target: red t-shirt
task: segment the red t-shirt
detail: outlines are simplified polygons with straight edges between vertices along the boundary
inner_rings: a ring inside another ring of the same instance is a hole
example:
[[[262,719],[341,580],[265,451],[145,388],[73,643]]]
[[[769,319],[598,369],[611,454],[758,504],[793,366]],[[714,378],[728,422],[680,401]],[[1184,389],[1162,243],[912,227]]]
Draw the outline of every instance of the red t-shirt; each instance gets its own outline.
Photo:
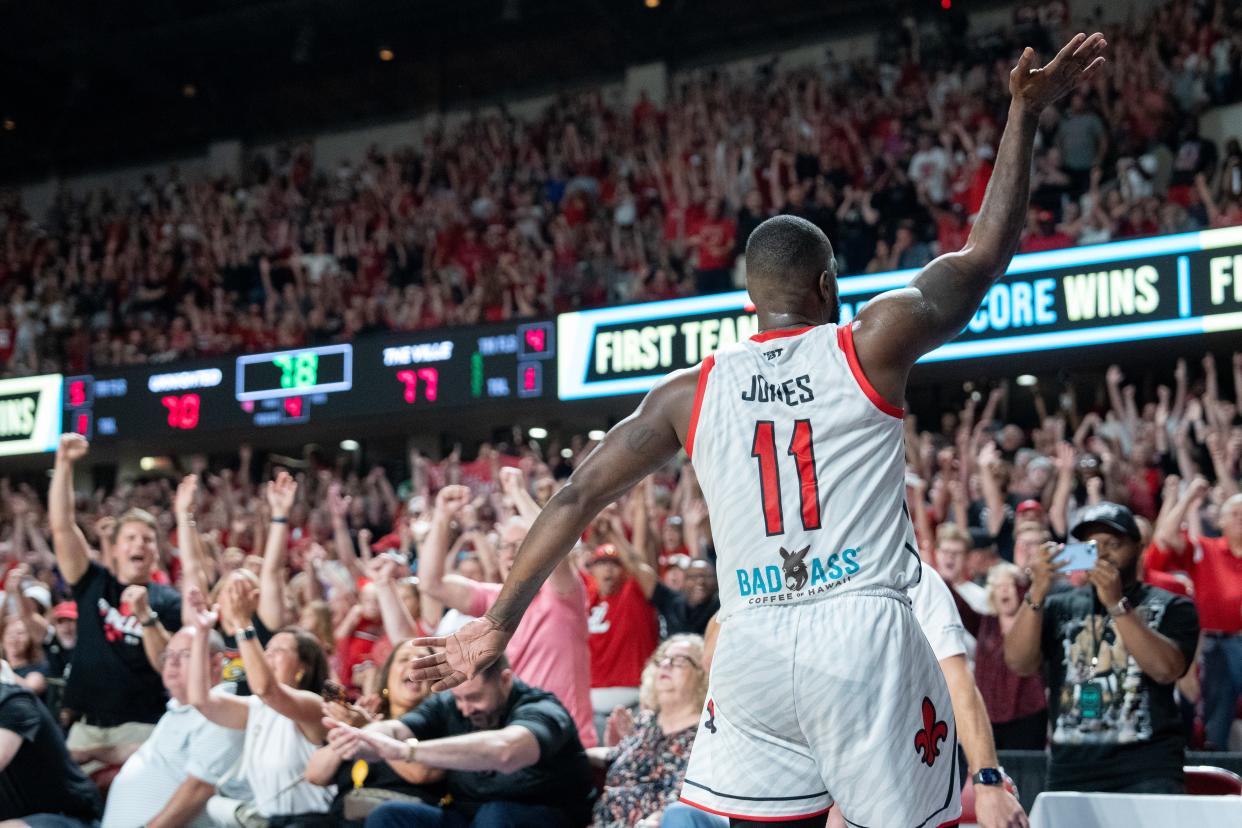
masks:
[[[347,687],[353,687],[352,668],[368,660],[378,665],[374,652],[384,635],[382,623],[364,621],[360,623],[351,636],[337,641],[338,675],[340,682]]]
[[[698,266],[700,270],[716,270],[729,267],[731,263],[733,246],[736,235],[736,222],[726,217],[722,217],[714,220],[704,220],[699,228]]]
[[[635,579],[626,578],[619,590],[610,596],[601,596],[595,580],[588,575],[586,581],[588,596],[588,640],[590,651],[591,687],[640,687],[643,666],[658,644],[658,631],[655,611]]]
[[[1153,542],[1144,553],[1147,570],[1161,572],[1184,571],[1194,583],[1194,602],[1199,612],[1201,628],[1205,631],[1232,634],[1242,632],[1242,557],[1231,553],[1225,538],[1201,538],[1195,543],[1183,534],[1184,550],[1180,555]]]

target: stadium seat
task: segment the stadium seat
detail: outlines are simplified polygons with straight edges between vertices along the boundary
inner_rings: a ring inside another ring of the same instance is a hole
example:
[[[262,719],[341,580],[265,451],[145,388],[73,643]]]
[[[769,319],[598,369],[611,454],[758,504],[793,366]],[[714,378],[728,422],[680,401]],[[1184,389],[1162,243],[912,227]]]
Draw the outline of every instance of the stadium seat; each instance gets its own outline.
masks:
[[[1233,795],[1242,796],[1242,777],[1228,770],[1211,766],[1185,766],[1184,771],[1185,775],[1186,793],[1192,795]]]

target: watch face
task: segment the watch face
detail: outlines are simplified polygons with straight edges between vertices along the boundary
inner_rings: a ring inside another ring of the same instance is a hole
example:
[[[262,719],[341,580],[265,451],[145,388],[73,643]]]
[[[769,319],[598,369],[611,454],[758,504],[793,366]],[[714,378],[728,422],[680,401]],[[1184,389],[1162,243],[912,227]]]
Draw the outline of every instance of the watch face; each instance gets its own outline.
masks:
[[[997,769],[991,768],[984,768],[975,774],[975,780],[977,784],[992,785],[999,785],[1003,783],[1003,778],[1001,774]]]

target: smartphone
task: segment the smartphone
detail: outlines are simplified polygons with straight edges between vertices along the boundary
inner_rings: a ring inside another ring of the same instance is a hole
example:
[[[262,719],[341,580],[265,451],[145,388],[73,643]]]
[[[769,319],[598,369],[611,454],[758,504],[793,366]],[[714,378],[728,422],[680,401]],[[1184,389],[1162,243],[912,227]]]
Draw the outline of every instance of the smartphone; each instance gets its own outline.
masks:
[[[1058,564],[1065,563],[1061,571],[1066,572],[1089,570],[1094,567],[1098,558],[1098,549],[1095,541],[1077,542],[1066,544],[1053,561]]]

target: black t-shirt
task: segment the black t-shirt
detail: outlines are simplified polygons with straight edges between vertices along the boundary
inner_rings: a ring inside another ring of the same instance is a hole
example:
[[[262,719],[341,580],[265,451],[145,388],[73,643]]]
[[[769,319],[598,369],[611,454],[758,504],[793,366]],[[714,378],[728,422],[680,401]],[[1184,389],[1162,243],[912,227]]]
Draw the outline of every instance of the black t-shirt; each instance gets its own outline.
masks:
[[[83,576],[72,588],[78,612],[77,640],[67,684],[64,705],[90,720],[92,716],[103,722],[157,722],[165,711],[167,696],[160,676],[149,664],[142,643],[142,628],[137,617],[122,615],[120,597],[125,588],[112,573],[92,561]],[[151,582],[147,585],[149,604],[165,629],[171,632],[180,628],[180,596],[174,589]]]
[[[367,762],[367,771],[362,787],[387,790],[419,798],[427,804],[438,805],[444,793],[444,783],[437,783],[430,785],[417,785],[404,780],[388,763],[381,761]],[[337,787],[338,792],[329,809],[329,816],[333,817],[336,823],[344,828],[362,828],[364,822],[360,820],[349,821],[344,818],[345,799],[354,788],[354,781],[352,773],[356,760],[343,761],[337,771],[333,782]]]
[[[15,819],[40,813],[63,814],[89,821],[100,818],[102,809],[97,789],[70,758],[61,730],[45,706],[28,691],[14,685],[0,683],[0,729],[14,732],[23,740],[20,747],[6,768],[0,772],[0,819]]]
[[[671,589],[661,582],[657,582],[650,601],[657,613],[659,628],[659,636],[662,641],[672,635],[688,631],[687,612],[688,608],[684,595],[678,591]]]
[[[1087,586],[1047,597],[1043,620],[1042,645],[1053,730],[1048,790],[1108,791],[1145,779],[1183,779],[1185,743],[1172,685],[1160,685],[1141,672],[1116,631],[1115,623],[1097,599],[1093,587]],[[1178,645],[1189,665],[1193,664],[1199,631],[1198,615],[1191,600],[1138,582],[1124,591],[1145,624]]]
[[[225,662],[221,677],[223,681],[236,683],[235,696],[246,696],[251,695],[246,677],[245,668],[235,636],[225,633],[222,627],[218,627],[224,642],[224,654]],[[266,628],[257,613],[251,619],[257,635],[257,640],[264,649],[275,633]]]
[[[573,825],[589,823],[592,796],[594,791],[591,772],[572,717],[554,695],[514,679],[499,727],[520,726],[530,731],[538,742],[541,756],[535,764],[511,774],[448,770],[445,781],[453,800],[452,807],[472,817],[479,807],[487,802],[501,800],[553,807],[562,811]],[[476,732],[476,727],[458,711],[451,691],[434,694],[401,719],[418,740],[427,740]]]

